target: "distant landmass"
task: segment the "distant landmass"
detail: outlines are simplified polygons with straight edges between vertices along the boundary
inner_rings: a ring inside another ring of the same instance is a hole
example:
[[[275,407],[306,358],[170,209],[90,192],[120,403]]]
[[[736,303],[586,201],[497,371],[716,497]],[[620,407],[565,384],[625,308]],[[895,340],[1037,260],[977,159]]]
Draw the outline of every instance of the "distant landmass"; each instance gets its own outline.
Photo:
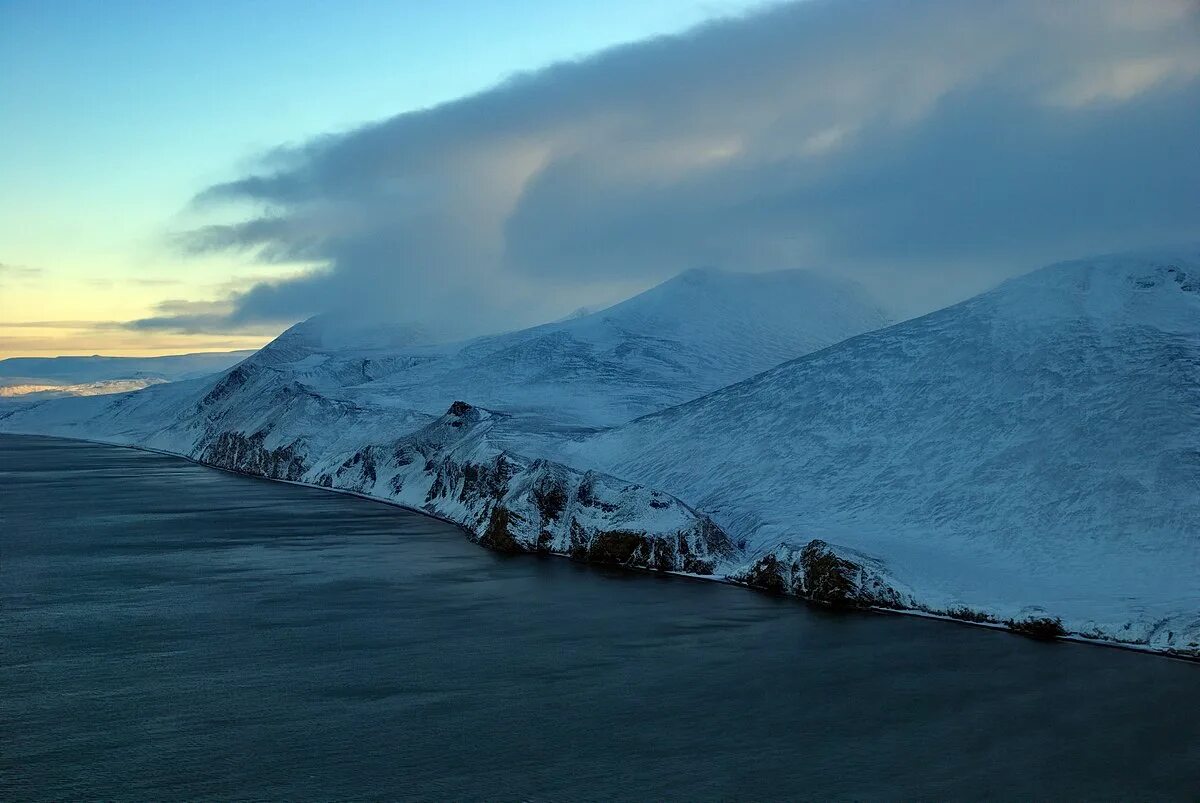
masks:
[[[28,401],[66,396],[92,396],[137,390],[154,384],[203,377],[226,369],[253,354],[253,349],[228,352],[197,353],[151,357],[71,356],[49,357],[16,357],[0,360],[0,399]]]

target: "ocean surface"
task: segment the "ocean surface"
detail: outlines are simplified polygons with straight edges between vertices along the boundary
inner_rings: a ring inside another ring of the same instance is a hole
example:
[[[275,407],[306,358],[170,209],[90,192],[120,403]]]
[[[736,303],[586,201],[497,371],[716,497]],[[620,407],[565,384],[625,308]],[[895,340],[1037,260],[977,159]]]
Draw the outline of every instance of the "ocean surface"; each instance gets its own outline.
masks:
[[[1008,634],[907,617],[834,613],[728,586],[595,569],[555,558],[506,557],[475,547],[453,526],[385,505],[322,491],[235,476],[156,454],[62,440],[2,436],[0,447],[0,799],[631,799],[986,798],[1195,799],[1200,796],[1200,665],[1086,645],[1038,643]]]

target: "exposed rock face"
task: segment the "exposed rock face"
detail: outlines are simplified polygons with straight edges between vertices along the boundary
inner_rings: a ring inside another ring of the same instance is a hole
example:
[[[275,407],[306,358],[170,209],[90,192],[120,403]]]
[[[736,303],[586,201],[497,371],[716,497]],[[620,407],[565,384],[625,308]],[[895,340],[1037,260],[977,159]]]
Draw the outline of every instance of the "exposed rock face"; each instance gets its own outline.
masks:
[[[269,431],[263,430],[248,436],[240,432],[222,432],[213,440],[204,445],[198,459],[207,464],[243,473],[275,479],[283,479],[293,481],[303,481],[308,469],[303,456],[297,448],[299,442],[271,449],[265,448],[264,443]]]
[[[200,406],[210,406],[229,397],[248,382],[254,369],[252,366],[240,365],[231,370],[218,382],[211,389],[200,402]]]
[[[1043,616],[1031,616],[1021,619],[1005,621],[1006,626],[1014,632],[1041,640],[1053,640],[1068,635],[1060,619],[1055,617]]]
[[[418,461],[411,462],[406,476],[393,478],[393,488],[420,487],[428,479],[422,508],[465,524],[483,546],[507,552],[546,552],[566,555],[588,562],[664,571],[712,574],[718,562],[732,557],[734,549],[726,534],[709,520],[669,495],[592,472],[581,472],[551,461],[531,459],[486,447],[486,432],[499,416],[457,401],[445,416],[396,446],[398,452],[423,456],[425,465],[418,473],[412,470]]]
[[[812,601],[839,607],[879,607],[895,609],[913,607],[912,601],[907,593],[897,589],[896,584],[890,580],[883,565],[868,556],[815,539],[799,549],[790,545],[783,545],[757,559],[744,570],[730,577],[733,581],[770,592],[797,596]]]
[[[304,439],[267,449],[268,429],[249,434],[225,430],[203,441],[197,449],[197,459],[215,466],[271,478],[306,482],[392,501],[459,523],[482,546],[504,552],[540,552],[566,555],[582,561],[642,569],[710,575],[737,552],[727,535],[707,518],[671,496],[595,472],[581,472],[552,461],[532,459],[493,447],[486,436],[501,415],[457,401],[436,421],[391,443],[366,445],[346,456],[306,455]]]
[[[492,509],[487,526],[478,538],[478,542],[481,546],[501,552],[518,553],[527,551],[520,542],[515,539],[510,532],[511,512],[501,505],[494,505]]]
[[[956,606],[945,610],[944,615],[957,620],[977,624],[996,624],[998,620],[994,616],[985,612],[979,611],[963,606]]]

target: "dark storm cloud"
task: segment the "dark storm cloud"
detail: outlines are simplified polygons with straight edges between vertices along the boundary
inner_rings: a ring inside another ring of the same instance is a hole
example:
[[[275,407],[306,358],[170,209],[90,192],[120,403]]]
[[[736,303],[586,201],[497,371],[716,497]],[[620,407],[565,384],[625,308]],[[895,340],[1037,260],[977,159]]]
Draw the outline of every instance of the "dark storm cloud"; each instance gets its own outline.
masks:
[[[269,154],[262,172],[207,189],[196,200],[204,209],[248,202],[265,210],[262,216],[192,231],[182,238],[189,251],[251,249],[270,261],[301,261],[326,267],[288,282],[260,285],[231,299],[230,322],[293,319],[320,311],[454,324],[468,330],[535,321],[621,286],[646,284],[697,264],[748,270],[802,266],[855,276],[906,313],[923,311],[1045,262],[1074,255],[1195,238],[1200,180],[1200,31],[1196,4],[1186,2],[845,2],[789,4],[520,76],[482,94]]]

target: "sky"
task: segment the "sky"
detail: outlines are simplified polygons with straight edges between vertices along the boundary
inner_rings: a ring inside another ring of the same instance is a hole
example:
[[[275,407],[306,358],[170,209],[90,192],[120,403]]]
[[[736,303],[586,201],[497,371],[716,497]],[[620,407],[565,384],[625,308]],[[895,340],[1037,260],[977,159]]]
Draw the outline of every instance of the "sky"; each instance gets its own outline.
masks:
[[[239,170],[275,148],[481,91],[518,73],[622,43],[683,29],[712,17],[738,13],[756,3],[729,0],[612,0],[603,4],[534,0],[379,1],[158,0],[0,0],[0,337],[0,356],[65,354],[159,354],[255,347],[279,331],[285,321],[254,322],[207,332],[135,329],[128,322],[222,301],[232,292],[293,274],[305,266],[264,263],[244,253],[195,255],[178,249],[175,234],[194,225],[191,198],[206,186],[236,177]]]
[[[901,317],[930,311],[1057,259],[1200,240],[1200,5],[1186,0],[1119,1],[814,0],[771,4],[723,2],[276,2],[9,2],[0,7],[0,356],[71,353],[151,354],[257,346],[291,322],[316,314],[417,324],[448,338],[531,324],[622,297],[693,266],[752,271],[798,267],[857,279]]]

